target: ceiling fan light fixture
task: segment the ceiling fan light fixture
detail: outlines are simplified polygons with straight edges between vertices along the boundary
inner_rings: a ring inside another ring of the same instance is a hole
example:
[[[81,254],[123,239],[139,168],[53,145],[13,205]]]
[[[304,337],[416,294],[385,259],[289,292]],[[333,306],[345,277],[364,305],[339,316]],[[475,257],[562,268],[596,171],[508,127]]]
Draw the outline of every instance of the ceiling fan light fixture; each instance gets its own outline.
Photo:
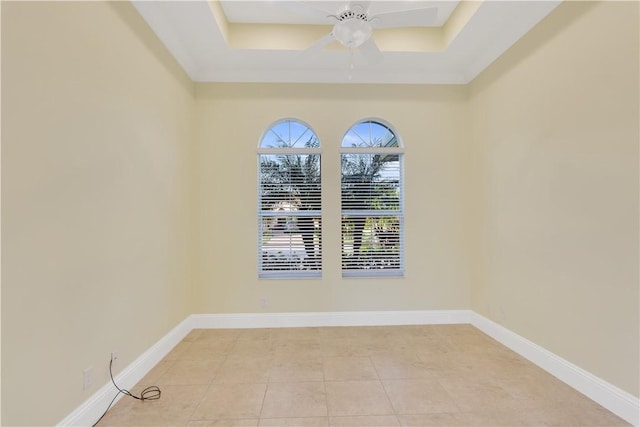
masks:
[[[357,48],[369,39],[372,34],[372,27],[369,22],[359,17],[354,17],[339,21],[335,24],[332,32],[335,39],[339,41],[343,45],[349,48]]]

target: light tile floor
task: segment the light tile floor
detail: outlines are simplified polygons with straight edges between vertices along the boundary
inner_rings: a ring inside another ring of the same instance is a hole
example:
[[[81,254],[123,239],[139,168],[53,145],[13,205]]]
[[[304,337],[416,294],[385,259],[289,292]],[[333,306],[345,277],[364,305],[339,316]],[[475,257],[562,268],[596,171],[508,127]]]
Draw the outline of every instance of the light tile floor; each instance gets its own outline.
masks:
[[[132,391],[137,394],[146,386],[157,385],[162,391],[161,400],[141,402],[124,396],[100,422],[100,426],[428,426],[621,426],[627,423],[542,370],[469,325],[428,325],[424,326],[290,328],[275,329],[194,330],[165,357]]]

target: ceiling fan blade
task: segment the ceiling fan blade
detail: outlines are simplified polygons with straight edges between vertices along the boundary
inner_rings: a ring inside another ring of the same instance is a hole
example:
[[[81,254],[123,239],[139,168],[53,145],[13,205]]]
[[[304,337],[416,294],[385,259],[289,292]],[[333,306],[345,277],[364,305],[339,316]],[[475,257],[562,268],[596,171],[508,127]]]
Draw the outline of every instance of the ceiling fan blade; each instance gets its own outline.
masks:
[[[375,63],[382,62],[384,56],[375,43],[372,38],[370,38],[362,44],[358,49],[358,50],[366,59],[369,63]]]
[[[332,33],[328,33],[328,34],[324,36],[315,42],[304,51],[307,52],[314,52],[319,51],[329,44],[335,40],[335,39]]]
[[[372,16],[369,20],[374,28],[385,28],[408,27],[425,26],[434,24],[436,22],[438,15],[438,7],[433,7],[431,8],[424,8],[398,11],[383,13]]]

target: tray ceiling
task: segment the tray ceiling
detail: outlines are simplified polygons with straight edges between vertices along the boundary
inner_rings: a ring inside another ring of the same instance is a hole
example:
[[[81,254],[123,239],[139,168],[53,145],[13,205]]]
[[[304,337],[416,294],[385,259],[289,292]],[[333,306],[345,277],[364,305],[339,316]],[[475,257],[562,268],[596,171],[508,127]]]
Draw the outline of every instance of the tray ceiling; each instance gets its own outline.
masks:
[[[390,16],[392,28],[374,28],[372,38],[382,53],[373,59],[361,49],[347,49],[334,40],[321,48],[312,47],[318,40],[328,36],[336,20],[325,15],[338,14],[349,5],[349,1],[228,0],[224,1],[133,1],[134,6],[191,78],[198,82],[267,82],[461,84],[469,82],[556,7],[561,1],[425,1],[407,0],[350,2],[368,9],[369,16],[394,12],[413,11]],[[429,23],[424,12],[428,12],[436,18]]]

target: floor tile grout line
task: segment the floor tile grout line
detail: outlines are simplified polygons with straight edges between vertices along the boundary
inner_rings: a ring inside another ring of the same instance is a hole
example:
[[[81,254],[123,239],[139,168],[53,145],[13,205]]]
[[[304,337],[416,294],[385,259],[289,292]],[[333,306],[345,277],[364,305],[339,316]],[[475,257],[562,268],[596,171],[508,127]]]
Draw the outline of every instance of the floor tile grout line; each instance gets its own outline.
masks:
[[[266,396],[269,390],[270,383],[266,383],[261,405],[260,408],[260,410],[258,414],[258,419],[259,421],[262,417],[262,413],[264,409],[264,404],[266,400]]]
[[[197,410],[203,402],[207,394],[213,385],[215,380],[216,375],[215,372],[211,379],[208,385],[199,402],[194,407],[191,413],[187,419],[187,425],[191,421],[196,421],[198,420],[193,420],[193,416]],[[216,371],[218,371],[223,364],[224,364],[228,357],[226,354],[222,357],[223,359],[214,371]]]
[[[195,404],[191,412],[188,417],[187,417],[185,422],[188,424],[190,421],[194,421],[193,419],[193,415],[195,414],[197,410],[203,402],[212,385],[211,382],[206,388],[199,401],[197,404]]]
[[[380,382],[382,387],[384,391],[388,401],[396,417],[399,415],[398,411],[393,403],[393,402],[385,385],[384,381],[380,379]]]

